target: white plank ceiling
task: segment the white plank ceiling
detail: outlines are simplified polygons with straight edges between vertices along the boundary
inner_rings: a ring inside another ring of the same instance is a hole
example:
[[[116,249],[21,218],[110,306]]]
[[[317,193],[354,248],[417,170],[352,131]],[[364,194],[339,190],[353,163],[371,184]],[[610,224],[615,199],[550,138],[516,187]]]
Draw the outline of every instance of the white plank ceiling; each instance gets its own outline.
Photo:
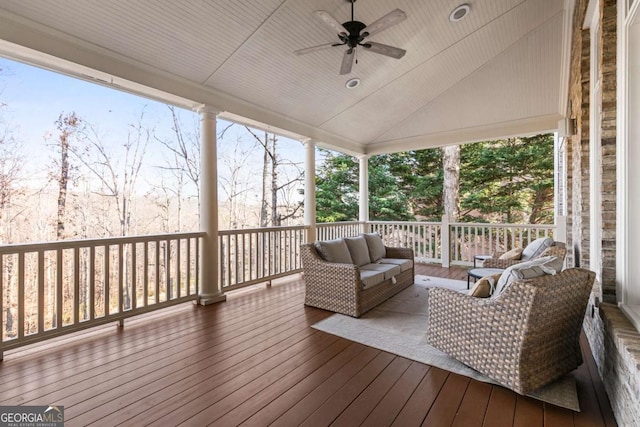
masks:
[[[345,0],[57,0],[0,0],[0,54],[75,74],[92,76],[154,97],[178,99],[186,106],[210,103],[230,117],[286,131],[289,135],[313,138],[325,145],[355,153],[376,153],[429,147],[520,134],[553,130],[565,113],[567,52],[566,45],[570,12],[562,0],[466,0],[472,12],[460,22],[449,22],[449,13],[464,0],[358,0],[355,4],[355,19],[368,24],[397,7],[406,12],[408,19],[370,38],[374,41],[407,49],[407,53],[400,61],[359,49],[358,60],[349,76],[338,75],[344,47],[336,47],[296,57],[294,50],[338,40],[336,35],[312,15],[313,10],[326,10],[342,22],[350,20],[350,3]],[[361,85],[352,91],[345,88],[346,79],[360,77]]]

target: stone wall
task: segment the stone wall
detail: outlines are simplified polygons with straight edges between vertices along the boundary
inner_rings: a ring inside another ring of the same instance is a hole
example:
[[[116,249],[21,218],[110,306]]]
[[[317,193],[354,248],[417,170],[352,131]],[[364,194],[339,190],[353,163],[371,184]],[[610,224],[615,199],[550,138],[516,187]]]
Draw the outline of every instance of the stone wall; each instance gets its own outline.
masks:
[[[585,331],[593,353],[601,377],[617,422],[621,426],[637,426],[640,419],[640,334],[616,305],[603,303],[592,313],[589,309],[585,318]],[[595,302],[595,295],[591,295],[590,308]]]
[[[615,278],[616,272],[616,37],[617,12],[615,0],[601,0],[600,22],[601,34],[599,41],[602,102],[601,106],[602,122],[590,124],[590,108],[595,108],[590,101],[590,31],[582,28],[589,0],[577,0],[574,13],[569,94],[569,116],[576,119],[577,125],[576,134],[567,139],[567,226],[568,266],[579,266],[590,268],[591,260],[600,256],[601,269],[598,273],[602,280],[594,285],[584,323],[585,332],[618,423],[624,426],[636,425],[640,417],[640,335],[623,313],[615,304],[616,300]],[[601,138],[599,142],[601,183],[600,194],[600,219],[602,226],[601,254],[590,254],[591,219],[590,214],[590,137],[589,126],[600,126]]]

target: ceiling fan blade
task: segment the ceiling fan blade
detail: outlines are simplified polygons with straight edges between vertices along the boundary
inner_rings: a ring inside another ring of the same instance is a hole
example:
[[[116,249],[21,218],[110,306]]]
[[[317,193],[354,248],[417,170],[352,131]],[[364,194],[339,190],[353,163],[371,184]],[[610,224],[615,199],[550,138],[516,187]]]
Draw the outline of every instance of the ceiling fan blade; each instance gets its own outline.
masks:
[[[362,43],[362,45],[364,48],[370,51],[397,59],[402,58],[406,54],[406,50],[395,47],[373,42]]]
[[[336,46],[340,46],[344,44],[338,43],[327,43],[329,44],[324,44],[306,48],[300,49],[293,52],[294,54],[298,55],[302,55],[313,52],[325,49]]]
[[[347,29],[338,21],[330,14],[326,11],[322,10],[318,10],[313,12],[315,16],[332,29],[338,34],[348,35],[349,33]]]
[[[371,36],[384,30],[391,26],[396,24],[406,19],[407,17],[406,13],[399,9],[395,9],[386,15],[380,18],[366,27],[360,33],[365,37]]]
[[[351,48],[345,51],[342,62],[340,71],[340,75],[343,75],[348,74],[351,72],[355,55],[355,49]]]

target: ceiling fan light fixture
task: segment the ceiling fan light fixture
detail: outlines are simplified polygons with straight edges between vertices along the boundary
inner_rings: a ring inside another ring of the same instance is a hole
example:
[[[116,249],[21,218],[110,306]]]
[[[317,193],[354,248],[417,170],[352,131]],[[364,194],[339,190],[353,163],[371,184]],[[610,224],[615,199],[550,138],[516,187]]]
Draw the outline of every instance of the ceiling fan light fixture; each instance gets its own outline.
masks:
[[[361,81],[359,78],[351,78],[345,83],[345,87],[348,89],[352,89],[356,88],[360,85]]]
[[[457,22],[463,19],[467,16],[470,11],[470,5],[468,4],[463,4],[457,7],[450,13],[449,18],[451,22]]]

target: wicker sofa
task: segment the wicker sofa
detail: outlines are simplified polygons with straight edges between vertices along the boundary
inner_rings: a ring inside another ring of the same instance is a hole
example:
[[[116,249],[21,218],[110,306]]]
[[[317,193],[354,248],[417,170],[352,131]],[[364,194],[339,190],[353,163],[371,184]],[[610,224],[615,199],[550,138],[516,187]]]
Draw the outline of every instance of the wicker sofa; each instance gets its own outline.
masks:
[[[378,253],[361,251],[359,257],[354,251],[355,242],[361,244],[358,239],[364,239],[364,234],[359,237],[322,242],[318,242],[300,245],[305,285],[305,305],[319,308],[351,316],[358,317],[414,283],[414,255],[412,249],[387,247],[383,245],[381,240],[377,243]],[[349,248],[354,256],[350,259],[327,259],[327,254],[323,252],[323,244],[340,244],[339,240],[348,240],[351,244]],[[367,235],[369,241],[375,241],[377,235]]]
[[[493,379],[500,384],[523,395],[547,384],[577,368],[582,362],[579,337],[589,297],[595,278],[595,273],[580,268],[571,268],[554,275],[548,275],[526,280],[515,281],[495,298],[477,298],[447,289],[434,288],[429,291],[427,338],[430,344]]]

